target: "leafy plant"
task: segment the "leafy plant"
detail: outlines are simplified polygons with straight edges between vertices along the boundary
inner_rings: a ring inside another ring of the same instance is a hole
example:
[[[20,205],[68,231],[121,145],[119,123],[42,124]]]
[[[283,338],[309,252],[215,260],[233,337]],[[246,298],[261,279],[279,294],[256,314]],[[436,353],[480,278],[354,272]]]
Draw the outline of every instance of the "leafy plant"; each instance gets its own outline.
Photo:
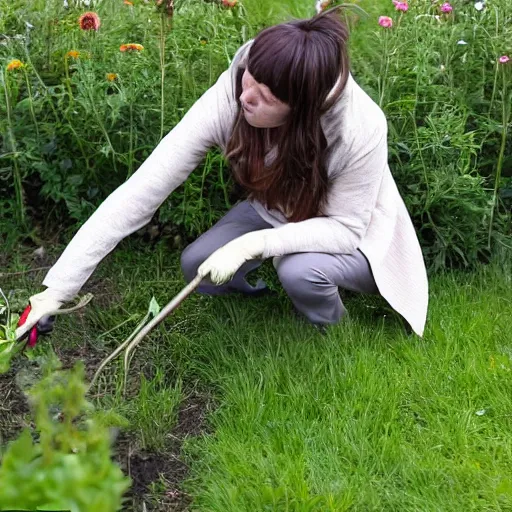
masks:
[[[113,512],[120,509],[123,494],[129,487],[130,481],[111,459],[109,430],[100,419],[94,417],[92,405],[85,399],[87,385],[84,380],[83,363],[77,363],[72,370],[61,370],[55,360],[46,370],[42,379],[29,391],[29,397],[34,413],[38,438],[34,440],[29,429],[25,429],[18,439],[11,443],[2,458],[0,469],[0,510],[14,509],[45,510],[69,510],[73,512]]]
[[[1,288],[0,289],[0,374],[6,373],[9,369],[11,360],[17,353],[21,351],[24,345],[16,342],[15,331],[19,319],[19,315],[11,311],[8,300]]]
[[[474,2],[453,2],[453,12],[443,14],[440,1],[420,0],[408,4],[406,13],[391,2],[380,3],[379,14],[392,16],[394,26],[386,28],[378,26],[377,15],[354,31],[356,45],[352,47],[352,60],[357,78],[363,87],[385,111],[389,126],[390,166],[417,229],[426,258],[433,269],[455,266],[470,266],[480,260],[487,260],[491,252],[510,235],[510,201],[499,191],[504,191],[510,183],[512,145],[506,134],[510,127],[510,95],[506,77],[510,76],[510,65],[500,62],[500,56],[510,51],[510,4],[505,0],[482,4],[482,10],[475,8]],[[371,33],[381,44],[372,44]]]

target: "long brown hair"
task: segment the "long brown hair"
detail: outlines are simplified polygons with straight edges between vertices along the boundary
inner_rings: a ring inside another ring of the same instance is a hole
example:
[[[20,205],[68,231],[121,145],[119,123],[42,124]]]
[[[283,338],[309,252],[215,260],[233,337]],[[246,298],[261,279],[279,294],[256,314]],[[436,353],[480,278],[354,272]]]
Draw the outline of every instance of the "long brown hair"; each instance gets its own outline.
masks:
[[[330,108],[342,92],[349,75],[349,61],[346,46],[349,31],[340,18],[338,8],[332,8],[306,20],[296,20],[273,26],[264,30],[254,39],[248,54],[247,69],[257,82],[265,84],[276,97],[290,106],[291,111],[284,125],[277,128],[265,129],[252,127],[244,118],[239,99],[242,92],[241,79],[244,69],[239,70],[236,93],[239,109],[227,148],[226,154],[232,168],[235,181],[253,198],[258,200],[269,208],[280,210],[292,223],[319,215],[328,190],[326,155],[327,142],[320,123],[321,115]],[[271,146],[277,151],[270,162],[265,162],[265,156]]]

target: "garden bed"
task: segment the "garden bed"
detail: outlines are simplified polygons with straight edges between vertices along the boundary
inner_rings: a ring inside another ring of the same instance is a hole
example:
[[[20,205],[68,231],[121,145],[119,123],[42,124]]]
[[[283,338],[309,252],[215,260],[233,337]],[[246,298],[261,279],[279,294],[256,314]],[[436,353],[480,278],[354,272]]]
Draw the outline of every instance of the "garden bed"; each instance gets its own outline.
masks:
[[[182,484],[188,476],[189,469],[182,455],[182,446],[184,439],[190,436],[198,436],[206,431],[205,416],[210,400],[196,392],[192,392],[180,406],[177,424],[170,427],[169,434],[170,443],[164,451],[149,451],[139,448],[139,442],[136,435],[121,431],[115,438],[113,446],[113,456],[125,474],[131,477],[133,483],[126,495],[126,504],[125,511],[140,510],[140,505],[145,502],[148,511],[185,511],[190,503],[190,498],[182,488]],[[6,444],[17,437],[23,428],[33,426],[30,421],[29,406],[26,397],[16,379],[17,372],[23,369],[26,377],[33,365],[25,360],[18,360],[14,367],[7,373],[0,376],[0,442]],[[59,357],[63,363],[63,368],[70,367],[78,360],[83,361],[89,375],[94,372],[100,358],[89,350],[72,348],[58,351]]]

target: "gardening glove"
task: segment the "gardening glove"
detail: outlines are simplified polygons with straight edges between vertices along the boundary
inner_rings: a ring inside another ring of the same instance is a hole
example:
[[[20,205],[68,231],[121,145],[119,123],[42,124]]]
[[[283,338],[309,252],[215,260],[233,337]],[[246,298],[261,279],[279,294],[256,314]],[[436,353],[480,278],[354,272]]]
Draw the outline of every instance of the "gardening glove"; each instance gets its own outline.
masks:
[[[262,257],[265,247],[265,238],[266,230],[261,230],[248,233],[228,243],[216,251],[208,258],[203,263],[198,269],[198,274],[203,278],[209,275],[209,277],[213,284],[220,285],[228,282],[245,262],[250,260],[259,259]]]
[[[29,343],[32,347],[36,343],[38,334],[46,334],[52,330],[55,317],[49,315],[60,308],[64,302],[61,292],[48,288],[40,293],[32,296],[29,300],[29,304],[22,314],[18,323],[18,327],[16,330],[16,337],[18,340],[24,338],[30,331],[29,338]]]

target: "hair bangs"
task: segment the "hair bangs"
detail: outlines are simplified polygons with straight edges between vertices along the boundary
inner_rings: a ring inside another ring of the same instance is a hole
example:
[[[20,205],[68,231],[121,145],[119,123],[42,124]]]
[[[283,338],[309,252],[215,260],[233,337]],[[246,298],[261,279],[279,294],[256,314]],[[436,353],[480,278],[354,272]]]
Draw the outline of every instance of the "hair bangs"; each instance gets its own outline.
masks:
[[[283,102],[289,103],[294,95],[292,90],[293,84],[299,83],[299,77],[295,76],[297,52],[293,50],[299,33],[293,30],[287,31],[285,26],[271,27],[262,32],[255,40],[250,49],[247,64],[247,69],[257,82],[264,84],[269,88],[273,95]],[[290,32],[283,35],[283,31]]]

